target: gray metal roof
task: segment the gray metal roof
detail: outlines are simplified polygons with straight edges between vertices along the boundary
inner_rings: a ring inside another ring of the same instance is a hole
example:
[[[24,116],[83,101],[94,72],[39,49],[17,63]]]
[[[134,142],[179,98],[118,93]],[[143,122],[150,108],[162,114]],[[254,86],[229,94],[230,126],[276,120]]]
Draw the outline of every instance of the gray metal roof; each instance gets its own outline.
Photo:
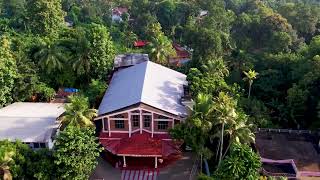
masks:
[[[142,103],[179,116],[186,116],[187,112],[186,107],[181,104],[180,100],[183,95],[183,85],[187,85],[186,75],[152,62],[150,61],[146,61],[128,68],[120,70],[114,73],[113,77],[100,105],[98,113],[100,115],[112,112],[138,103]]]
[[[116,56],[114,60],[114,68],[116,68],[130,66],[141,63],[142,62],[149,61],[149,59],[148,54],[143,54],[133,53],[131,54],[121,54]]]
[[[1,109],[0,110],[0,140],[7,139],[11,140],[15,140],[19,139],[23,142],[48,142],[54,130],[59,126],[60,122],[55,120],[65,111],[63,103],[35,103],[21,102],[17,102]]]

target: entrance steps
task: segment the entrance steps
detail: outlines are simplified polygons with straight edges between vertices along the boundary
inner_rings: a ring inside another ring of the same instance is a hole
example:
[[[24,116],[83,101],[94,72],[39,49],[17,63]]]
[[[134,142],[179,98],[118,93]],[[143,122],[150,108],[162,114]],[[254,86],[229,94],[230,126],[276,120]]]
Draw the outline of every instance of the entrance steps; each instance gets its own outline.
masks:
[[[158,169],[149,169],[137,170],[133,170],[123,169],[121,173],[121,180],[156,180],[158,179],[158,175],[159,173]]]

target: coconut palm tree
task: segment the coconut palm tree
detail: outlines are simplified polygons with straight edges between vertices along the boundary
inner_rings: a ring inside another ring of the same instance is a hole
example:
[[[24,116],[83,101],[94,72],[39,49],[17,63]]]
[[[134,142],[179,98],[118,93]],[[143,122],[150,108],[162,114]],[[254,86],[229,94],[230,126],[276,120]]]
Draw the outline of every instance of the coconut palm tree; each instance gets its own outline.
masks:
[[[38,60],[38,63],[40,67],[44,70],[47,70],[49,73],[55,70],[62,70],[63,66],[63,64],[66,60],[67,58],[63,48],[57,44],[56,43],[48,42],[43,42],[40,46],[39,51],[38,51],[34,54],[34,58]]]
[[[228,151],[232,143],[243,143],[245,144],[250,143],[255,141],[255,137],[254,132],[253,134],[251,130],[252,124],[247,124],[247,117],[243,112],[239,112],[241,113],[238,113],[238,117],[235,123],[230,125],[226,127],[225,133],[228,135],[229,135],[229,143],[226,149],[224,155],[223,153],[222,159],[224,158]]]
[[[83,127],[94,126],[92,119],[97,116],[97,110],[95,109],[89,109],[89,105],[88,98],[85,97],[80,95],[76,96],[78,95],[70,97],[70,100],[72,102],[64,106],[66,110],[65,113],[62,118],[62,123],[65,128],[68,125],[70,125],[78,127]]]
[[[152,40],[150,44],[149,45],[149,53],[152,59],[157,63],[165,65],[169,63],[168,62],[169,57],[171,57],[175,55],[175,52],[170,41],[165,36],[161,36],[157,38],[152,38]]]
[[[209,132],[212,128],[213,124],[211,120],[212,104],[213,104],[212,97],[212,96],[207,94],[199,93],[195,99],[195,103],[193,107],[193,113],[190,119],[191,119],[193,126],[197,127],[196,129],[192,129],[193,133],[191,134],[192,144],[196,146],[197,147],[193,147],[197,153],[200,157],[201,163],[201,171],[202,169],[203,156],[205,159],[210,157],[211,153],[209,149],[205,147],[205,145],[208,135],[209,137]]]
[[[213,107],[215,122],[215,124],[220,125],[221,125],[220,134],[220,142],[219,153],[219,157],[218,166],[221,163],[223,154],[224,141],[225,125],[231,125],[236,123],[237,115],[235,107],[236,106],[236,102],[229,96],[225,93],[224,92],[220,92],[218,96],[215,99]]]
[[[219,58],[211,57],[207,62],[206,64],[202,66],[202,69],[210,75],[214,77],[220,76],[218,77],[225,77],[229,75],[229,71],[227,67],[224,63],[223,59]]]
[[[13,161],[12,157],[14,156],[14,151],[8,151],[1,153],[0,151],[0,176],[4,177],[3,178],[3,180],[12,180],[12,176],[10,170],[9,164]]]
[[[253,84],[253,80],[255,80],[259,74],[260,73],[255,72],[255,71],[250,69],[248,72],[244,72],[246,71],[242,72],[247,76],[243,79],[246,81],[248,81],[249,85],[248,99],[249,97],[250,99],[252,84]]]
[[[77,37],[71,40],[68,40],[69,45],[71,45],[72,55],[70,61],[71,61],[73,70],[79,75],[89,74],[91,65],[90,60],[90,43],[88,39],[86,37],[84,32],[80,29],[78,30],[77,29],[78,34]]]

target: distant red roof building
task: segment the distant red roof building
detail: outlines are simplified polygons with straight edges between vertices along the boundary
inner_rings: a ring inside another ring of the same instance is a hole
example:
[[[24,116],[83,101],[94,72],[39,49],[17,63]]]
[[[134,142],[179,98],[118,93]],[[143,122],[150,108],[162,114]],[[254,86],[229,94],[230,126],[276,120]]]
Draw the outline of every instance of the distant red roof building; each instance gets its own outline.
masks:
[[[115,22],[120,22],[122,21],[122,17],[121,17],[124,13],[128,13],[128,8],[124,7],[116,7],[112,9],[112,21]]]
[[[177,43],[173,43],[173,46],[176,52],[176,56],[175,57],[171,57],[169,60],[170,64],[178,66],[180,66],[185,63],[189,61],[190,61],[190,54],[186,49],[182,47],[178,44]]]
[[[147,45],[148,43],[149,45],[149,42],[144,40],[137,40],[139,41],[135,41],[134,44],[135,47],[143,47]]]
[[[190,61],[190,54],[187,50],[177,43],[173,43],[172,45],[176,52],[176,56],[172,57],[169,58],[169,62],[171,65],[180,66],[185,63],[189,61]],[[138,48],[146,46],[149,42],[144,40],[139,40],[134,42],[134,47],[136,47]]]
[[[190,55],[188,51],[183,48],[178,44],[177,43],[173,43],[173,46],[176,51],[177,57],[178,58],[190,58]]]
[[[119,15],[120,16],[124,13],[128,13],[128,8],[124,7],[117,7],[113,9],[112,12],[113,15]]]

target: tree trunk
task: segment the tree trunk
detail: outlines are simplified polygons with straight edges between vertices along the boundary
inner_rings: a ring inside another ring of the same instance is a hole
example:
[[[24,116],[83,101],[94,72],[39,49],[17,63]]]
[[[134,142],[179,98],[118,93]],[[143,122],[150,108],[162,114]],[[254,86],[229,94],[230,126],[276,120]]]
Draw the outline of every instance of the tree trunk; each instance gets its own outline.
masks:
[[[231,145],[231,143],[230,141],[222,157],[223,160],[226,155]]]
[[[219,138],[218,146],[217,147],[215,160],[217,161],[218,160],[218,156],[220,147],[220,140]]]
[[[204,159],[205,168],[206,174],[206,175],[210,177],[210,172],[208,163],[206,159]]]
[[[249,89],[248,96],[248,100],[250,98],[251,92],[252,83],[249,83]]]
[[[200,156],[200,171],[202,174],[202,168],[203,170],[202,165],[203,167],[202,162],[203,164],[202,157],[202,153]]]
[[[222,123],[221,132],[221,138],[220,149],[219,160],[218,165],[219,167],[222,160],[223,145],[223,141],[224,127],[224,123]]]

